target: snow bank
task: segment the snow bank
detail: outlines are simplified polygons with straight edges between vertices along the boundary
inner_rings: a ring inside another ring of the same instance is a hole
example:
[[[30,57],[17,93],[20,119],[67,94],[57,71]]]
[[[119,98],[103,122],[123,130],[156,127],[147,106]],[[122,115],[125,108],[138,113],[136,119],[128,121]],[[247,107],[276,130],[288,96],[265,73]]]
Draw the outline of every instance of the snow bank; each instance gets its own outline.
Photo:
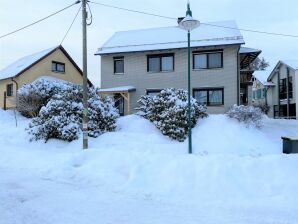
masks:
[[[265,119],[263,128],[259,129],[249,128],[223,115],[212,115],[200,121],[193,131],[193,145],[195,154],[187,155],[187,141],[179,143],[164,136],[149,121],[134,115],[118,118],[118,131],[110,133],[106,133],[95,139],[90,138],[90,148],[86,151],[81,150],[82,139],[68,143],[51,139],[46,145],[42,142],[29,142],[27,134],[23,130],[30,120],[19,117],[19,127],[14,127],[13,113],[0,111],[0,182],[1,186],[0,197],[0,212],[10,224],[14,219],[18,223],[37,223],[32,220],[39,220],[39,223],[92,223],[96,220],[101,220],[105,223],[181,223],[185,220],[189,223],[220,223],[223,217],[224,223],[272,223],[272,219],[278,223],[294,223],[298,218],[295,208],[298,202],[298,155],[282,155],[280,135],[298,135],[298,121]],[[12,213],[9,207],[17,211]]]

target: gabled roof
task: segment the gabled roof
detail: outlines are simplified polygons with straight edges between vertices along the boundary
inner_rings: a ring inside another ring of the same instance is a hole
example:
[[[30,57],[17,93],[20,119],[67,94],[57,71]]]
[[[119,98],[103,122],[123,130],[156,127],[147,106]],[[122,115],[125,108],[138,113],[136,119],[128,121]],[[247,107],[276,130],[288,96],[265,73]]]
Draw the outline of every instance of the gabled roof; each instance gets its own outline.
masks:
[[[168,49],[187,48],[187,38],[186,31],[176,26],[171,27],[166,27],[136,30],[117,32],[94,54],[99,55],[113,53],[144,51]],[[223,21],[205,24],[207,23],[202,24],[196,29],[191,32],[191,47],[211,46],[218,45],[244,44],[243,37],[239,30],[235,21]],[[230,28],[223,28],[228,27]]]
[[[270,81],[274,75],[275,74],[275,70],[279,68],[282,64],[287,66],[293,70],[297,71],[298,69],[298,60],[282,60],[278,61],[278,62],[270,74],[268,78],[268,81]]]
[[[58,48],[57,46],[32,54],[19,59],[2,70],[0,72],[0,80],[9,78],[14,77],[18,75],[28,69],[33,65],[51,53]]]
[[[287,65],[293,69],[294,70],[298,70],[298,60],[285,60],[281,61],[283,64]]]
[[[270,69],[268,70],[264,70],[254,71],[253,76],[261,83],[263,84],[261,85],[268,86],[274,86],[275,84],[271,82],[268,82],[267,80],[271,70]]]
[[[78,71],[81,75],[83,75],[82,71],[72,58],[70,56],[64,48],[60,45],[59,45],[33,54],[19,59],[2,70],[0,72],[0,80],[16,77],[23,73],[42,60],[54,52],[55,50],[60,49],[73,65]],[[88,80],[89,85],[93,86],[92,85],[92,83]]]

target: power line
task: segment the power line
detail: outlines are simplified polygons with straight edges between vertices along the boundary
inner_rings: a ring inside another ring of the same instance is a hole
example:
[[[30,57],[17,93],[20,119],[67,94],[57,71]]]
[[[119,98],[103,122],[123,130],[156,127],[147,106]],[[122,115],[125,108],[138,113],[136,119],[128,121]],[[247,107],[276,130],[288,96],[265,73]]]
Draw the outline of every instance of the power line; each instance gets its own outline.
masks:
[[[172,19],[176,20],[176,18],[172,17],[165,16],[157,14],[145,12],[131,9],[120,7],[112,5],[101,3],[97,2],[89,1],[91,3],[103,6],[117,9],[127,11],[136,13],[143,14],[151,16],[159,17],[161,18]]]
[[[68,34],[74,23],[81,9],[81,6],[80,6],[76,14],[75,15],[74,19],[73,19],[71,24],[64,36],[60,43],[61,46],[63,42]]]
[[[255,33],[271,35],[280,36],[291,37],[298,38],[298,35],[287,34],[271,32],[264,31],[258,30],[246,29],[231,27],[218,25],[214,24],[206,23],[201,23],[201,24],[209,26],[218,27],[228,29],[241,30],[239,31],[251,32]],[[173,20],[177,20],[177,18],[166,16],[158,14],[152,13],[136,10],[120,7],[113,5],[106,4],[98,2],[90,1],[88,2],[106,7],[122,10],[131,12],[141,14],[158,17],[161,18],[169,19]]]
[[[287,34],[271,32],[256,30],[247,29],[231,27],[223,26],[214,24],[204,23],[200,23],[202,24],[210,26],[218,27],[222,28],[238,30],[249,32],[251,32],[263,34],[274,35],[278,36],[293,37],[298,38],[298,35]]]
[[[81,2],[79,0],[74,3],[70,5],[65,7],[65,8],[59,10],[49,15],[34,22],[25,26],[8,33],[1,36],[0,37],[1,38],[5,37],[9,35],[13,34],[22,30],[36,24],[53,16],[73,6]]]

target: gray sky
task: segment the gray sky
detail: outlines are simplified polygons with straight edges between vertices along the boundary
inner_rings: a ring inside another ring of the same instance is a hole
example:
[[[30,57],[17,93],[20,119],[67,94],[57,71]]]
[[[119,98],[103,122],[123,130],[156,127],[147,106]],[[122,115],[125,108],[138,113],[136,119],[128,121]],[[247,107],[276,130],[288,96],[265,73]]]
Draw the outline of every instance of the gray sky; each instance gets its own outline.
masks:
[[[235,20],[240,28],[298,35],[298,0],[292,0],[221,0],[210,0],[206,1],[190,0],[194,17],[202,22],[208,22],[224,20]],[[108,8],[90,3],[93,15],[93,23],[88,28],[88,71],[89,77],[96,85],[100,85],[100,56],[94,56],[96,49],[102,45],[114,32],[126,30],[176,25],[175,21],[159,18]],[[0,70],[19,58],[59,44],[80,6],[77,5],[57,15],[36,25],[7,37],[0,39]],[[76,1],[74,0],[25,0],[17,0],[13,1],[7,0],[0,0],[1,5],[0,12],[0,36],[6,33],[37,20]],[[242,31],[247,47],[262,49],[262,55],[269,61],[271,66],[275,65],[278,60],[298,59],[298,38],[275,36],[246,32]],[[186,9],[186,0],[153,0],[149,1],[143,0],[109,0],[93,0],[103,3],[174,17],[184,16]],[[82,60],[81,53],[82,48],[81,33],[81,13],[76,21],[64,42],[62,44],[81,68]]]

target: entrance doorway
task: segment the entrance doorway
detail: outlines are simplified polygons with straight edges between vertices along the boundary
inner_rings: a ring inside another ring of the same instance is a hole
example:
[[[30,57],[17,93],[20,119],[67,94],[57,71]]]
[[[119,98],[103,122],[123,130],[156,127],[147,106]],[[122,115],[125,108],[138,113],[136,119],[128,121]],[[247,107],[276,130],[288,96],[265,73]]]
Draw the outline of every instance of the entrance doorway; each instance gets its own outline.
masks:
[[[120,116],[124,116],[124,98],[121,94],[117,93],[115,94],[114,95],[115,107],[117,108],[120,115]]]

